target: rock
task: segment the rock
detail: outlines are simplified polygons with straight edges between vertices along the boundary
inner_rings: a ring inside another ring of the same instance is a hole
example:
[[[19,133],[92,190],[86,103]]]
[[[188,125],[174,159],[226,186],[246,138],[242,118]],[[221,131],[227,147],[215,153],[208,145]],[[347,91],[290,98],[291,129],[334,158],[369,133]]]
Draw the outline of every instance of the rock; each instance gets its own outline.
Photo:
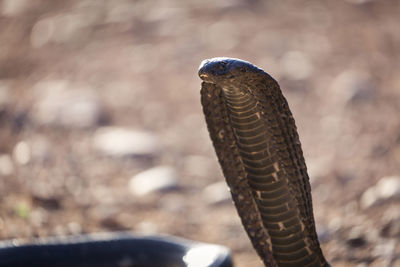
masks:
[[[154,192],[158,192],[172,189],[177,188],[178,183],[176,170],[171,167],[167,166],[158,166],[139,173],[131,178],[129,182],[129,189],[132,194],[136,196],[143,196]]]
[[[31,159],[31,149],[27,142],[23,141],[21,141],[15,145],[13,152],[13,156],[16,162],[20,164],[20,165],[24,165],[28,163]]]
[[[7,154],[0,154],[0,174],[4,176],[10,175],[13,174],[14,170],[14,166],[10,156]]]
[[[150,221],[143,221],[139,223],[135,226],[135,231],[142,234],[157,234],[158,232],[158,228],[157,224],[154,223]]]
[[[310,77],[313,71],[313,67],[311,62],[308,56],[304,53],[300,51],[290,51],[285,53],[281,59],[280,62],[282,74],[286,77],[291,80],[302,80],[306,79]]]
[[[141,156],[152,157],[156,155],[159,151],[160,144],[157,137],[153,134],[149,132],[135,130],[131,129],[114,127],[102,127],[95,132],[93,139],[93,143],[95,148],[105,154],[109,156],[118,157]]]
[[[76,222],[69,222],[67,225],[67,227],[69,231],[72,235],[77,235],[82,234],[82,229],[83,231],[81,224],[80,224]]]
[[[344,104],[352,104],[363,101],[372,99],[374,95],[374,87],[372,84],[369,73],[361,70],[354,70],[350,69],[342,72],[332,81],[331,86],[333,101],[338,102]]]
[[[224,203],[228,203],[232,202],[231,195],[229,191],[229,189],[225,181],[221,182],[219,182],[209,185],[203,189],[202,194],[202,196],[205,202],[212,205],[216,205]]]
[[[363,234],[361,227],[353,227],[350,231],[349,235],[346,241],[347,245],[354,248],[362,247],[366,245],[367,243],[367,242]]]
[[[379,182],[375,186],[371,187],[364,192],[361,197],[360,203],[363,208],[367,208],[378,204],[385,201],[400,197],[400,176],[389,176],[381,178]]]
[[[103,108],[98,98],[92,89],[84,85],[76,85],[64,80],[50,80],[40,82],[34,87],[36,98],[36,103],[34,106],[32,113],[33,118],[38,124],[60,126],[76,128],[87,128],[92,127],[100,123],[103,118]]]

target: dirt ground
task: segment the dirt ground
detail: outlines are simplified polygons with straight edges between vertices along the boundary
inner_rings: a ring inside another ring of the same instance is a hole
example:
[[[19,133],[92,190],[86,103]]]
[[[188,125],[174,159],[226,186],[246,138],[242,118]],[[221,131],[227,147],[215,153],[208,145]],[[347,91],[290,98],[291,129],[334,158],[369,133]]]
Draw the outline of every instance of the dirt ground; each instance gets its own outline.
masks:
[[[249,61],[264,69],[279,81],[296,120],[311,179],[315,218],[324,254],[332,266],[400,266],[400,191],[399,187],[400,163],[400,1],[394,0],[314,0],[264,1],[252,0],[196,1],[116,0],[112,1],[70,0],[0,0],[0,239],[126,230],[142,233],[167,234],[226,246],[231,249],[236,266],[262,266],[244,232],[231,201],[218,201],[219,193],[204,189],[223,180],[206,128],[199,100],[200,80],[197,75],[197,68],[203,59],[219,56],[235,57]],[[99,149],[96,137],[101,129],[132,129],[156,140],[156,148],[144,144],[144,151],[115,154]],[[132,192],[130,178],[149,168],[166,165],[173,169],[176,177],[172,189],[140,194]],[[389,181],[377,198],[376,188],[382,180]]]

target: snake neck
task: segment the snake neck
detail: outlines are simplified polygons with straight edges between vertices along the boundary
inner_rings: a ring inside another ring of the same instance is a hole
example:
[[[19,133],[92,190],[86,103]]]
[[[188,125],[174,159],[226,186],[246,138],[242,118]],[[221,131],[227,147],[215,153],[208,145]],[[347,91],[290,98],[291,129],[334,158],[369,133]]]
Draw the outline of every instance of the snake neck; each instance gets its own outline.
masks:
[[[246,175],[246,179],[255,200],[261,222],[270,238],[269,242],[272,246],[273,255],[279,266],[328,266],[324,259],[315,235],[311,234],[300,211],[296,194],[292,189],[285,168],[276,152],[280,149],[278,144],[274,141],[274,136],[269,130],[275,122],[273,117],[266,120],[264,112],[257,100],[249,93],[234,87],[222,88],[230,122],[233,130],[236,144]]]

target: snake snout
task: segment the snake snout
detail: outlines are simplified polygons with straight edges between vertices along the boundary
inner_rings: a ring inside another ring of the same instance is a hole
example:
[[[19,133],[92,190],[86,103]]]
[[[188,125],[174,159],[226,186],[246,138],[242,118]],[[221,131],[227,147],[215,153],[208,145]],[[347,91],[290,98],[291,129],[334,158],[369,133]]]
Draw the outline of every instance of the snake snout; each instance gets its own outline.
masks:
[[[211,59],[207,59],[202,61],[199,67],[199,71],[198,73],[200,78],[205,81],[213,83],[214,78],[215,79],[219,79],[216,77],[221,76],[223,76],[229,72],[230,68],[230,63],[229,59],[225,58],[213,58]]]

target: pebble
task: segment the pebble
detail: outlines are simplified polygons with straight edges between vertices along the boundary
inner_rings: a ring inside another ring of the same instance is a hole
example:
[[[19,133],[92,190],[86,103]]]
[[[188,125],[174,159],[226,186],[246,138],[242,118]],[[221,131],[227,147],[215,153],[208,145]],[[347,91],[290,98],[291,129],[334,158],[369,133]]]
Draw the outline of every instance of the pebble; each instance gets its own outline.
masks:
[[[354,70],[350,69],[342,72],[332,81],[331,85],[332,95],[334,96],[334,100],[345,104],[350,103],[355,103],[367,100],[372,99],[374,95],[374,88],[370,80],[370,76],[367,72],[360,70]]]
[[[125,128],[113,127],[102,127],[96,131],[93,137],[93,143],[95,148],[106,155],[116,157],[125,157],[140,156],[153,157],[160,151],[160,145],[157,137],[153,133]]]
[[[31,159],[31,149],[27,142],[23,141],[19,141],[15,146],[13,152],[13,154],[15,161],[21,165],[24,165],[28,163]]]
[[[69,81],[63,80],[48,80],[46,81],[42,81],[35,85],[34,90],[36,97],[36,102],[33,108],[32,115],[34,121],[41,125],[50,125],[77,128],[87,128],[95,126],[101,122],[104,114],[102,105],[100,103],[99,98],[95,95],[94,90],[84,85],[71,84]]]
[[[155,192],[159,192],[171,189],[177,188],[178,184],[177,174],[174,168],[167,166],[158,166],[139,173],[132,177],[129,182],[129,189],[132,194],[136,196],[143,196]]]
[[[361,197],[360,202],[362,208],[368,208],[372,206],[376,205],[385,201],[400,197],[400,176],[388,176],[380,179],[380,180],[375,186],[371,187],[364,192]]]
[[[143,221],[139,223],[135,226],[135,231],[142,234],[157,234],[158,232],[158,228],[157,224],[154,223],[150,221]]]
[[[83,230],[81,225],[79,223],[75,222],[69,222],[67,225],[67,227],[69,231],[72,235],[77,235],[82,234]]]
[[[354,227],[350,230],[349,235],[346,241],[347,245],[355,248],[364,246],[368,243],[367,242],[363,234],[363,229],[362,231],[361,227]]]
[[[14,170],[13,162],[12,161],[11,157],[7,154],[0,154],[0,174],[5,176],[13,174]]]
[[[202,196],[205,202],[211,205],[215,205],[232,202],[231,195],[229,191],[228,187],[225,181],[221,182],[219,182],[211,184],[204,188],[202,192]]]

